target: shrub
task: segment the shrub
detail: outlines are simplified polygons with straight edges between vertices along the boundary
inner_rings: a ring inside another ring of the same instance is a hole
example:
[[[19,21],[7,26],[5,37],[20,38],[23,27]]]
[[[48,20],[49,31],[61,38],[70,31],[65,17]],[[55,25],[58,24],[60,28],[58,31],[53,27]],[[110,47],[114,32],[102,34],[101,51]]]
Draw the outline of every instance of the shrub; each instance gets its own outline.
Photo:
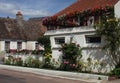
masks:
[[[44,51],[42,50],[34,50],[33,49],[32,54],[38,55],[39,54],[43,54]]]
[[[48,52],[49,53],[45,53],[44,56],[44,63],[43,67],[46,68],[51,68],[52,66],[51,62],[52,54]]]
[[[24,66],[29,67],[33,67],[33,64],[32,63],[34,59],[34,58],[30,56],[28,57],[27,58],[24,63]]]
[[[11,65],[11,61],[7,59],[8,60],[5,60],[4,64],[9,65]]]
[[[63,44],[61,50],[64,56],[62,57],[65,59],[76,59],[76,57],[78,54],[79,49],[79,45],[77,45],[74,43],[69,43],[67,44]]]
[[[115,68],[115,69],[111,71],[110,75],[113,75],[119,78],[120,78],[120,68]]]
[[[63,54],[63,58],[62,56],[63,60],[63,61],[60,67],[62,67],[59,69],[66,70],[76,70],[77,66],[77,59],[79,56],[79,60],[80,59],[82,55],[81,54],[81,50],[79,45],[71,42],[70,43],[66,43],[61,45],[61,49],[60,50]]]
[[[60,67],[60,70],[70,71],[77,70],[77,65],[78,64],[67,61],[64,60]]]
[[[17,66],[23,66],[23,60],[19,57],[15,59],[14,64]]]
[[[32,62],[32,66],[36,68],[40,68],[42,65],[40,60],[36,59],[35,58]]]

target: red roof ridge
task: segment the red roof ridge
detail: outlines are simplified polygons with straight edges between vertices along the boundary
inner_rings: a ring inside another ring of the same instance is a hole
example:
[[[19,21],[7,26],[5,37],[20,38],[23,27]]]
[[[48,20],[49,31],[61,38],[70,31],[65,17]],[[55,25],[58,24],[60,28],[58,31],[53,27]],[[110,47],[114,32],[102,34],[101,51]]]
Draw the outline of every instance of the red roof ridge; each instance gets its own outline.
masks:
[[[76,11],[80,11],[78,12],[83,11],[84,11],[88,9],[93,9],[99,7],[105,7],[107,5],[113,6],[120,0],[78,0],[72,4],[59,12],[52,16],[56,16],[55,17],[69,13],[75,12]]]

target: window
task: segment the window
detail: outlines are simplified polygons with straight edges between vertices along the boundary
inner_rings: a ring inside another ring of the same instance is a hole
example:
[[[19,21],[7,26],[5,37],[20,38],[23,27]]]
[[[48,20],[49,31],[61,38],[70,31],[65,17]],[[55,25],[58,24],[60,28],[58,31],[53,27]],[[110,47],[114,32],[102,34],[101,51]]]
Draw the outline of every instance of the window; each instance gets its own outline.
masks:
[[[5,41],[5,49],[6,51],[10,50],[10,41]]]
[[[55,38],[55,44],[61,44],[65,43],[65,37],[57,37],[59,38]]]
[[[99,36],[86,36],[86,43],[101,43],[101,37]]]
[[[88,27],[89,26],[93,26],[94,24],[94,16],[93,16],[89,17],[89,18],[87,22]]]
[[[17,49],[20,50],[22,49],[22,42],[17,42]]]

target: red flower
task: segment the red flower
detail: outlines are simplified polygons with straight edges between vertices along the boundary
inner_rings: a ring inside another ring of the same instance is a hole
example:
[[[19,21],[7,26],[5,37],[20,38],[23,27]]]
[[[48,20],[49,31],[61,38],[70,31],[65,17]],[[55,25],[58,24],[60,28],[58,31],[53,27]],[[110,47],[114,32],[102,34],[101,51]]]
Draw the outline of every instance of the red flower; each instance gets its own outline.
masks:
[[[68,61],[64,61],[64,64],[68,64],[69,62]]]

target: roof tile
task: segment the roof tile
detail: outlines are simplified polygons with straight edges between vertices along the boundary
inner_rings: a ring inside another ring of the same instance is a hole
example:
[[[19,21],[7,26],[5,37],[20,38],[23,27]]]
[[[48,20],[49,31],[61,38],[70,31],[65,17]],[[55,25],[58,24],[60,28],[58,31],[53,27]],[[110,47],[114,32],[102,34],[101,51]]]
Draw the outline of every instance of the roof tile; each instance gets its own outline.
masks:
[[[72,4],[68,7],[62,10],[53,16],[59,16],[64,14],[71,13],[77,11],[84,11],[85,10],[94,8],[99,7],[103,7],[107,5],[113,6],[120,0],[77,0],[76,2]]]

